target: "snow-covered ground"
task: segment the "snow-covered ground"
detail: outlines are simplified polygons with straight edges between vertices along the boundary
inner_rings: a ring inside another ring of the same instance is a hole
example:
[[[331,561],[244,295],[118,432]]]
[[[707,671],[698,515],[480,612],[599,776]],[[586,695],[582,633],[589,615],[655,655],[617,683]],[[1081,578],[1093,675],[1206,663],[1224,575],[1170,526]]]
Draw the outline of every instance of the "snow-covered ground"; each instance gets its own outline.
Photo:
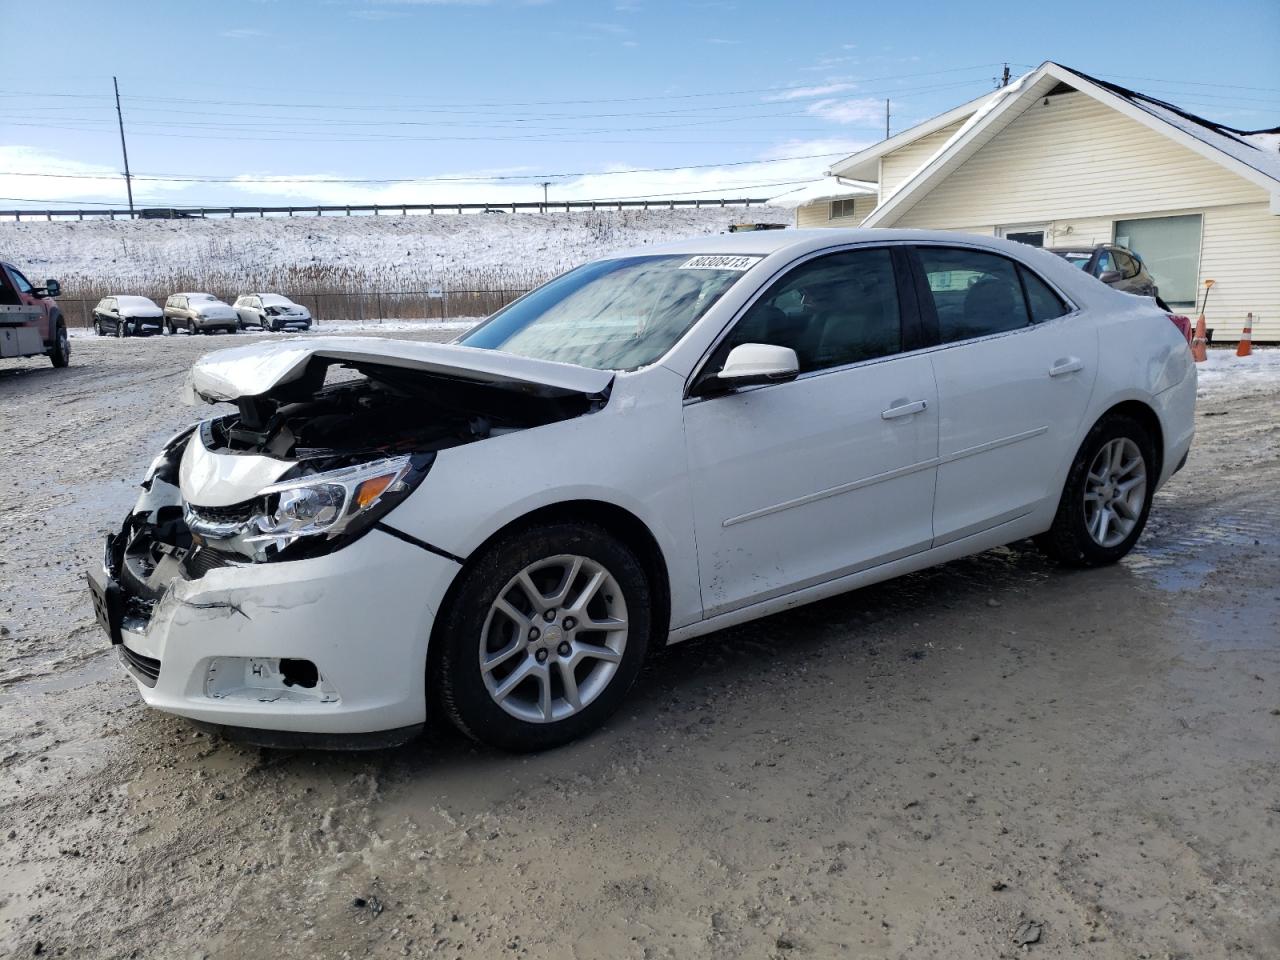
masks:
[[[348,335],[354,333],[381,334],[404,333],[429,333],[433,331],[449,331],[456,335],[468,330],[484,318],[477,317],[444,320],[426,319],[367,319],[363,321],[336,321],[319,323],[313,326],[311,333],[321,335]],[[236,336],[304,336],[308,334],[268,332],[256,329],[245,329]],[[74,339],[96,337],[91,328],[71,327],[68,334]]]
[[[1235,347],[1218,349],[1209,349],[1206,362],[1197,365],[1201,397],[1218,395],[1238,386],[1267,388],[1273,391],[1280,390],[1280,347],[1254,348],[1251,356],[1242,358],[1236,356]]]
[[[411,290],[438,284],[455,289],[524,288],[604,253],[692,236],[721,234],[734,222],[794,222],[792,211],[768,207],[717,207],[556,213],[208,219],[202,220],[0,222],[0,253],[34,276],[59,278],[68,296],[105,293],[105,286],[159,297],[184,284],[220,291],[279,286],[287,293],[326,289]]]

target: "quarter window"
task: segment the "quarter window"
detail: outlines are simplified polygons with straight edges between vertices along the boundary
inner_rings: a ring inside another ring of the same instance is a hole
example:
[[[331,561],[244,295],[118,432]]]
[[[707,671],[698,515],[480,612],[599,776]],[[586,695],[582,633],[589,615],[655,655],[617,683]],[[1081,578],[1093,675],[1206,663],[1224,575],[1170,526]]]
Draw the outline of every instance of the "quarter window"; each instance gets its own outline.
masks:
[[[1027,327],[1031,317],[1014,262],[1003,257],[981,251],[939,247],[918,247],[917,252],[931,292],[938,320],[940,341],[944,343],[970,339]]]
[[[889,249],[854,250],[820,257],[800,265],[775,283],[745,314],[712,359],[709,369],[720,370],[731,348],[743,343],[766,343],[795,349],[801,372],[825,369],[894,354],[902,351],[902,334],[894,271]]]
[[[1035,274],[1024,267],[1018,267],[1025,289],[1031,322],[1038,323],[1065,315],[1069,310],[1064,301]]]

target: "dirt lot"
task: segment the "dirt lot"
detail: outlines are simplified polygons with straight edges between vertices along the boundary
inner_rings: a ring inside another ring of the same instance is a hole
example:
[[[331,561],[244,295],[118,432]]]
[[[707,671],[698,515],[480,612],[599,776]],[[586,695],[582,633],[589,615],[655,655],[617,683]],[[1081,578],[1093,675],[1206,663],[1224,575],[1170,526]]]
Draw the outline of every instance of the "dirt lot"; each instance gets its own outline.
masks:
[[[550,754],[516,758],[480,750],[443,731],[400,750],[358,755],[258,751],[213,740],[182,722],[147,711],[93,621],[81,574],[134,498],[134,484],[160,442],[194,414],[175,399],[190,360],[228,339],[76,340],[72,368],[54,372],[44,360],[0,363],[0,955],[90,957],[912,957],[1232,958],[1280,956],[1280,430],[1280,395],[1272,384],[1216,382],[1202,391],[1198,440],[1188,467],[1158,496],[1146,537],[1123,565],[1086,574],[1056,571],[1022,543],[672,649],[647,671],[624,711],[598,736]]]

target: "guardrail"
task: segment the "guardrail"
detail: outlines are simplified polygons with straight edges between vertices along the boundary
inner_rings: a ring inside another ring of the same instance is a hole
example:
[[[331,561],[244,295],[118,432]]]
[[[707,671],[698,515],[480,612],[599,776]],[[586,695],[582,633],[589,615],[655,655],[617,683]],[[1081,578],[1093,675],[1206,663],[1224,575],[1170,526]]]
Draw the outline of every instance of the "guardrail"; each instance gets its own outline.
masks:
[[[766,198],[722,198],[714,199],[624,200],[573,200],[551,203],[541,202],[361,205],[264,206],[141,208],[131,216],[127,209],[57,210],[24,209],[16,210],[0,210],[0,218],[12,218],[19,223],[23,220],[86,219],[191,219],[281,216],[368,215],[407,215],[411,212],[432,214],[443,213],[466,213],[567,212],[579,210],[665,209],[767,205]]]

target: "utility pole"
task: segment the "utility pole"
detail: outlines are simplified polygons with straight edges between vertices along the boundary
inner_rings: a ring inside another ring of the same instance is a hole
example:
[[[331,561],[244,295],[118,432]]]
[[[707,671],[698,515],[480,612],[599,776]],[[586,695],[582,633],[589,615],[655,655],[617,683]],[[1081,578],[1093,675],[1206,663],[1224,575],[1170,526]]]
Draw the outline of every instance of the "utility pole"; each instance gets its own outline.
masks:
[[[1008,85],[1010,81],[1010,72],[1008,63],[1004,63],[1000,83],[1000,87],[1004,87]]]
[[[546,212],[548,204],[548,189],[550,184],[550,180],[546,182],[542,182],[541,184],[544,190],[544,212]]]
[[[890,138],[890,100],[886,97],[885,104],[885,138],[886,140]]]
[[[113,85],[115,92],[115,98],[119,127],[124,164],[130,219],[134,219],[134,205],[131,186],[131,177],[128,160],[127,149],[124,132],[117,77],[113,76]]]

